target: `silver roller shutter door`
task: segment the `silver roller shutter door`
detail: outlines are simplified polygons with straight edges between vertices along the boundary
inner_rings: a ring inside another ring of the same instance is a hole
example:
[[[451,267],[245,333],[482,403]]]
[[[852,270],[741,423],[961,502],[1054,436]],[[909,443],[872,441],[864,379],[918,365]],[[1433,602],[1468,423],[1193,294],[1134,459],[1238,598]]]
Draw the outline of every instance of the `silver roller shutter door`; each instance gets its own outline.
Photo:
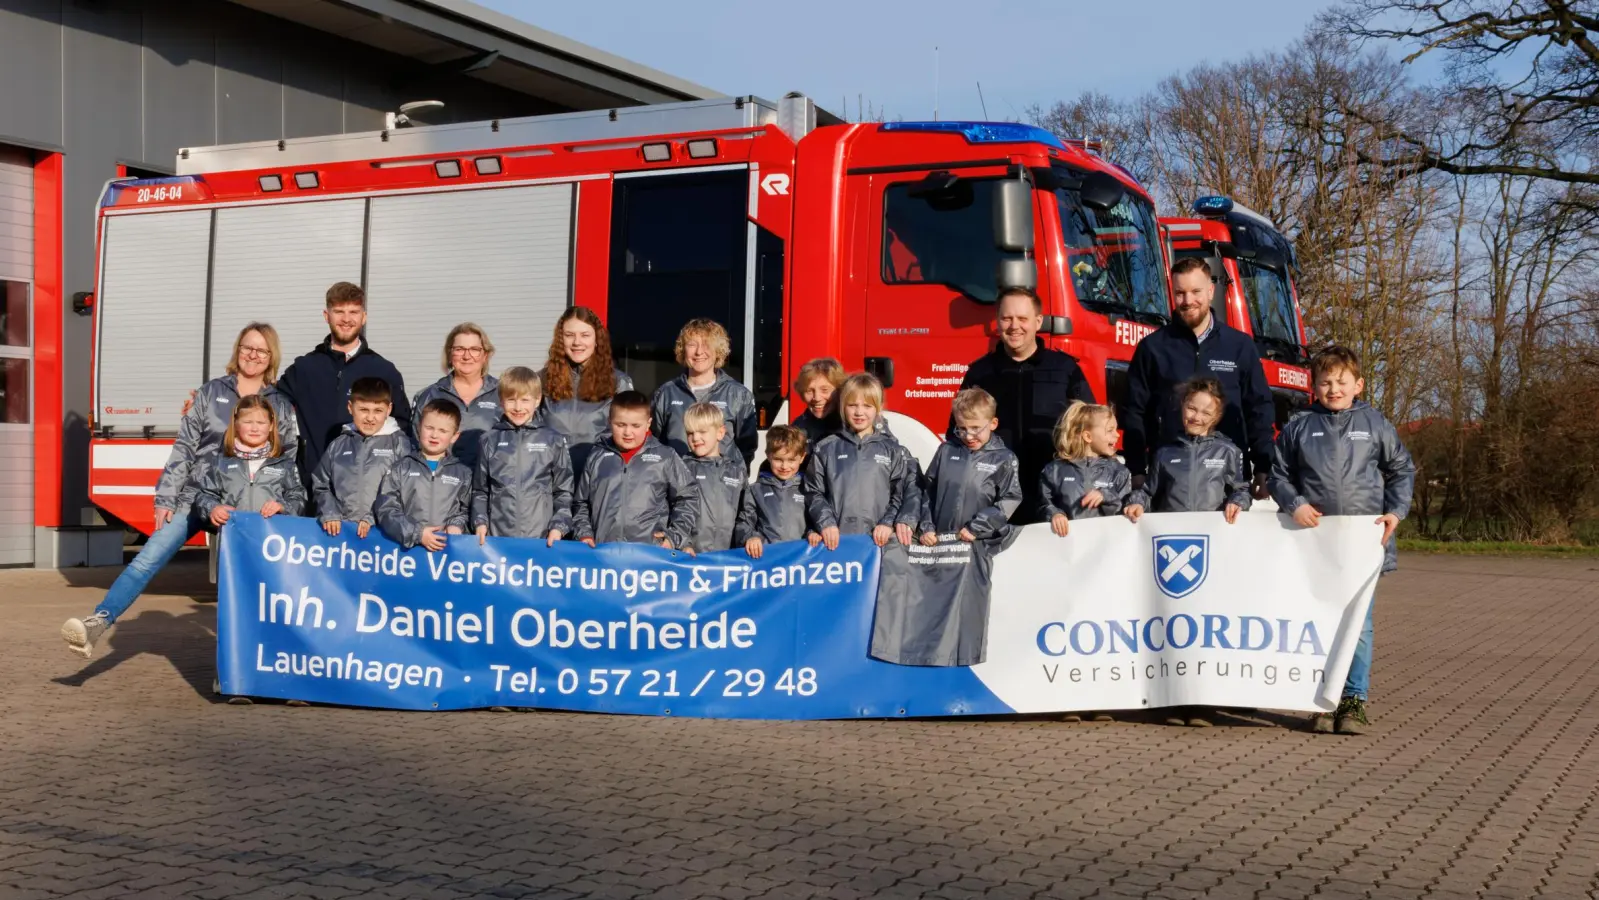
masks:
[[[6,372],[4,392],[19,391],[29,394],[14,411],[14,398],[0,394],[0,403],[8,414],[4,418],[22,418],[26,421],[0,424],[0,455],[6,462],[0,474],[0,566],[34,563],[34,430],[33,426],[32,307],[31,289],[22,288],[11,295],[24,297],[25,310],[7,309],[8,315],[19,314],[26,317],[26,346],[16,346],[21,337],[9,334],[18,323],[8,320],[4,351]],[[0,147],[0,280],[31,285],[34,273],[33,208],[33,165],[31,152]],[[25,410],[26,415],[10,415]]]
[[[296,357],[311,350],[324,339],[328,330],[323,315],[327,288],[338,280],[360,283],[365,200],[353,199],[218,209],[216,216],[212,282],[211,345],[207,378],[224,375],[238,330],[251,321],[264,321],[278,330],[281,347],[280,375]]]
[[[102,285],[97,303],[99,347],[95,421],[125,436],[146,426],[152,426],[160,433],[175,433],[188,395],[202,382],[202,367],[211,211],[197,210],[106,217],[102,239]]]
[[[490,369],[496,373],[514,364],[540,368],[546,356],[554,324],[568,304],[571,265],[573,185],[562,184],[373,198],[371,206],[367,285],[370,315],[367,331],[373,348],[399,367],[409,396],[440,378],[443,340],[451,327],[464,321],[474,321],[489,334],[497,350]]]

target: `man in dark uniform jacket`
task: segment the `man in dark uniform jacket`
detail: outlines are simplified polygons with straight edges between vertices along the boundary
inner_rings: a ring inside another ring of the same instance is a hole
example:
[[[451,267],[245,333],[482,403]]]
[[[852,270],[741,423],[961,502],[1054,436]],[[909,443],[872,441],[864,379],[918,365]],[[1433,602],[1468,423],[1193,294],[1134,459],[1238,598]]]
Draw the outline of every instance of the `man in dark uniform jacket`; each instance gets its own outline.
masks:
[[[1275,407],[1253,339],[1213,317],[1211,301],[1215,290],[1208,265],[1199,258],[1180,259],[1171,269],[1176,315],[1171,323],[1147,335],[1137,345],[1130,366],[1125,421],[1121,421],[1125,461],[1138,487],[1147,471],[1149,454],[1163,445],[1174,442],[1183,432],[1177,387],[1195,376],[1211,376],[1221,382],[1226,401],[1218,430],[1246,453],[1246,471],[1253,473],[1253,496],[1260,500],[1267,495],[1265,486],[1273,455]]]
[[[993,351],[970,364],[960,388],[981,388],[996,398],[999,426],[994,432],[1018,457],[1023,501],[1010,520],[1018,525],[1038,521],[1039,475],[1055,454],[1052,434],[1056,423],[1073,400],[1096,403],[1092,390],[1074,356],[1045,347],[1037,335],[1043,323],[1041,299],[1032,290],[1012,287],[999,294],[996,313],[999,342]]]

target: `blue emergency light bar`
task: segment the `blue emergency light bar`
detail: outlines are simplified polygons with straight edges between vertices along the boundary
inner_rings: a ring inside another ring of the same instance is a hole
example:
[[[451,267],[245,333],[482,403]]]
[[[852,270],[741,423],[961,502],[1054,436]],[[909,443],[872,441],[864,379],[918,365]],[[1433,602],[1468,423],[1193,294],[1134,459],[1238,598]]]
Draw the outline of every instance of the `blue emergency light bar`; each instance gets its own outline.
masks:
[[[1063,150],[1067,149],[1063,142],[1055,135],[1041,128],[1019,123],[966,122],[952,121],[921,121],[917,122],[896,122],[881,124],[881,131],[888,131],[960,134],[970,144],[1003,143],[1041,143]]]
[[[1213,196],[1200,197],[1193,203],[1193,211],[1197,214],[1203,216],[1223,217],[1234,209],[1234,203],[1230,198],[1223,196]]]

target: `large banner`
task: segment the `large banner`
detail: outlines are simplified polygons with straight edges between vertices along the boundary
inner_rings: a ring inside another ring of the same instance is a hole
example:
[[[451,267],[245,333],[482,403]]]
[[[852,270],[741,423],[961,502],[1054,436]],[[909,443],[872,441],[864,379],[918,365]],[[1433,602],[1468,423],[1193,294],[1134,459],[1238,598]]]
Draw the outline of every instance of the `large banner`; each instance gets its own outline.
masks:
[[[544,545],[543,540],[452,538],[444,552],[405,551],[378,535],[328,537],[313,519],[238,514],[223,531],[219,585],[219,669],[222,693],[340,704],[422,710],[504,706],[658,715],[784,719],[972,715],[1198,705],[1297,710],[1330,709],[1336,703],[1381,566],[1380,528],[1368,518],[1325,517],[1317,530],[1300,529],[1276,515],[1244,515],[1231,527],[1217,513],[1147,515],[1136,525],[1121,518],[1074,522],[1066,539],[1031,525],[994,560],[984,662],[968,667],[897,666],[869,656],[881,565],[906,565],[904,552],[883,555],[866,537],[847,537],[835,552],[799,542],[769,546],[759,561],[738,550],[694,556],[641,546]]]

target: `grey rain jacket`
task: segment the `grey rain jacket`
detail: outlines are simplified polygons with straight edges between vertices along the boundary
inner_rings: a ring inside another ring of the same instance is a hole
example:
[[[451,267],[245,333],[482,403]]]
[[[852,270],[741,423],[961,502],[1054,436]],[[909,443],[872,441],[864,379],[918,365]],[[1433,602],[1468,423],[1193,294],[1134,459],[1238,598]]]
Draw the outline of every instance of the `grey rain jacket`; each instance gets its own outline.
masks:
[[[485,373],[480,393],[469,403],[462,399],[454,388],[452,375],[446,374],[443,378],[418,392],[412,402],[412,417],[409,430],[414,442],[419,442],[423,406],[436,399],[450,400],[462,413],[459,435],[453,453],[470,469],[476,466],[479,445],[484,434],[493,428],[502,415],[498,391],[498,379]]]
[[[830,435],[815,446],[806,462],[804,486],[807,497],[807,513],[812,530],[817,531],[836,525],[845,534],[870,533],[877,525],[918,524],[920,505],[914,499],[917,487],[912,456],[887,431],[877,431],[863,438],[849,433]],[[908,507],[905,499],[907,495],[914,497]]]
[[[1350,409],[1334,412],[1315,404],[1289,421],[1278,439],[1269,483],[1272,495],[1284,513],[1292,513],[1307,502],[1324,515],[1358,515],[1375,517],[1391,513],[1402,519],[1408,515],[1415,478],[1415,466],[1395,427],[1377,411],[1358,399]],[[1397,542],[1391,541],[1385,547],[1384,573],[1397,568]]]
[[[412,451],[412,442],[391,416],[376,436],[365,437],[350,424],[331,442],[313,473],[311,488],[320,522],[341,521],[375,522],[373,511],[383,476],[392,465]]]
[[[974,451],[961,444],[944,443],[939,448],[927,472],[927,487],[920,510],[919,533],[948,534],[967,528],[981,541],[1004,538],[1010,534],[1009,518],[1022,501],[1018,459],[996,434],[982,447]]]
[[[1040,503],[1039,514],[1042,521],[1049,522],[1056,514],[1064,514],[1071,520],[1120,514],[1131,492],[1131,477],[1128,469],[1114,458],[1100,457],[1087,457],[1079,460],[1054,459],[1045,467],[1039,478]],[[1097,488],[1104,498],[1099,508],[1085,508],[1079,503],[1085,495]]]
[[[733,537],[733,546],[741,546],[753,537],[760,537],[766,544],[803,539],[806,535],[806,507],[802,472],[785,481],[778,478],[764,465],[753,482],[745,491]]]
[[[731,456],[709,457],[684,457],[683,461],[695,482],[698,499],[698,515],[690,546],[697,552],[711,552],[732,548],[736,524],[747,487],[747,466],[736,453]]]
[[[687,546],[695,533],[699,511],[695,480],[677,454],[650,435],[627,463],[608,438],[595,446],[578,478],[573,500],[573,536],[578,539],[592,538],[596,543],[658,543],[657,534],[664,534],[675,549]]]
[[[585,401],[575,397],[557,402],[548,397],[547,392],[540,407],[543,424],[555,430],[566,438],[572,458],[573,472],[581,473],[590,452],[596,444],[609,437],[610,399],[599,401]],[[634,389],[634,384],[627,374],[618,369],[615,373],[617,392]],[[572,384],[579,384],[583,367],[566,363],[571,371]],[[548,365],[541,372],[541,377],[548,385]]]
[[[239,399],[236,375],[226,375],[207,382],[197,390],[188,411],[184,414],[167,462],[158,482],[154,502],[155,507],[180,512],[191,504],[205,463],[216,457]],[[295,458],[298,448],[298,427],[296,413],[287,396],[268,384],[261,391],[276,410],[281,455]]]
[[[551,529],[567,534],[572,531],[572,494],[575,480],[566,439],[535,416],[526,424],[519,427],[502,417],[481,439],[471,498],[471,529],[486,525],[493,536],[545,537]]]
[[[472,485],[472,471],[460,460],[448,453],[435,470],[430,468],[420,450],[414,450],[390,467],[383,477],[374,510],[378,526],[388,537],[408,549],[420,543],[423,529],[430,526],[442,528],[454,526],[465,531],[468,524],[468,508]]]
[[[718,369],[714,380],[703,400],[719,407],[725,416],[726,434],[720,445],[720,453],[727,458],[740,457],[746,467],[754,457],[759,441],[755,400],[747,387]],[[683,418],[688,408],[697,402],[686,372],[657,388],[651,402],[652,428],[654,434],[686,460],[692,455],[687,443]]]
[[[231,456],[218,455],[205,463],[199,478],[193,507],[208,519],[218,506],[228,506],[240,511],[259,512],[268,501],[275,500],[282,505],[284,514],[298,517],[305,510],[306,494],[299,477],[297,463],[294,457],[283,455],[267,458],[252,478],[246,460]]]
[[[1251,504],[1250,485],[1243,472],[1243,454],[1237,445],[1218,431],[1203,437],[1184,435],[1177,442],[1160,447],[1152,456],[1148,479],[1142,488],[1131,493],[1125,505],[1140,505],[1150,512],[1222,511],[1229,503],[1248,511]]]

